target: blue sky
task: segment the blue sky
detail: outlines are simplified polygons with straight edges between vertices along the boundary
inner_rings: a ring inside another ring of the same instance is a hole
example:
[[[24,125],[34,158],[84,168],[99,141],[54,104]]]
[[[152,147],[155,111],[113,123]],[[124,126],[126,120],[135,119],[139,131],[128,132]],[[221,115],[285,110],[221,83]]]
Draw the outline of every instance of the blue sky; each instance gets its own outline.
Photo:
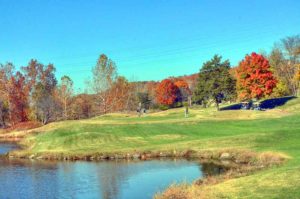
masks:
[[[62,0],[0,0],[0,63],[11,61],[18,67],[26,65],[30,59],[34,58],[45,64],[51,62],[56,66],[58,79],[65,74],[70,76],[74,80],[76,88],[83,88],[85,80],[91,77],[91,69],[95,64],[100,53],[105,53],[116,62],[119,74],[125,76],[130,80],[160,80],[169,76],[197,73],[203,62],[209,59],[216,53],[231,61],[232,65],[236,65],[247,53],[269,51],[275,42],[284,37],[300,33],[300,0],[254,0],[250,1],[232,0],[223,1],[219,0],[135,0],[121,1],[109,0],[105,1],[88,0]]]

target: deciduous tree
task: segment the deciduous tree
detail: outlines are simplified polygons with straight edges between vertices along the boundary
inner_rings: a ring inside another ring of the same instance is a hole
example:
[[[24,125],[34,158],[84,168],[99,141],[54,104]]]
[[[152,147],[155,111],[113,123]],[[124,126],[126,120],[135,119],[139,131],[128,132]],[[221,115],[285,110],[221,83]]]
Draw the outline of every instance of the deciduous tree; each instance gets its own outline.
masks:
[[[247,55],[239,64],[237,71],[237,86],[238,96],[240,100],[248,100],[253,98],[258,99],[264,98],[270,96],[272,92],[276,85],[277,81],[273,75],[270,67],[269,62],[265,57],[261,55],[256,53],[252,53],[251,55]]]
[[[141,108],[149,109],[150,108],[151,100],[149,97],[149,93],[147,92],[141,92],[137,93],[138,102],[140,103],[142,107]]]
[[[5,123],[9,122],[10,118],[10,112],[9,108],[10,106],[9,95],[9,91],[11,87],[10,83],[12,82],[10,80],[13,75],[13,73],[14,67],[12,63],[7,63],[3,65],[1,63],[0,66],[0,127],[4,127],[8,124]]]
[[[94,116],[93,111],[93,95],[83,94],[78,94],[72,98],[72,102],[70,108],[70,117],[73,119],[81,119],[88,118]]]
[[[19,122],[23,122],[28,121],[28,107],[29,109],[28,100],[28,94],[29,90],[26,84],[25,83],[25,77],[18,71],[15,75],[11,76],[10,80],[8,94],[9,102],[10,108],[9,106],[10,114],[10,119],[13,124],[15,124]]]
[[[97,62],[96,66],[92,69],[93,75],[93,81],[92,83],[94,92],[98,98],[97,103],[98,108],[99,106],[99,112],[101,113],[105,113],[109,112],[111,107],[109,107],[109,100],[112,100],[109,90],[113,85],[117,78],[117,69],[115,63],[104,54],[101,54]]]
[[[273,48],[270,55],[269,56],[269,62],[271,67],[271,71],[272,71],[277,81],[276,87],[274,88],[272,93],[272,97],[280,97],[290,95],[292,95],[292,82],[290,82],[290,76],[293,76],[292,71],[289,65],[287,65],[287,61],[286,61],[282,52],[279,48]]]
[[[57,100],[54,94],[55,89],[57,84],[57,81],[55,75],[55,68],[53,64],[49,64],[45,66],[36,60],[32,59],[27,66],[21,68],[24,72],[27,84],[29,88],[32,109],[35,115],[36,119],[40,121],[44,124],[47,124],[51,120],[55,120],[59,108]]]
[[[284,92],[282,92],[282,95],[297,95],[297,91],[299,88],[299,82],[297,79],[297,75],[299,70],[300,58],[300,35],[296,35],[294,36],[286,37],[276,44],[275,45],[269,57],[270,64],[275,75],[278,80],[278,85],[275,91],[284,89]]]
[[[69,111],[68,106],[70,102],[70,100],[73,94],[73,83],[72,79],[68,76],[67,77],[66,75],[61,78],[61,83],[58,88],[58,90],[59,98],[63,106],[63,115],[64,119],[68,119],[68,113]]]
[[[184,102],[188,102],[189,105],[191,105],[191,95],[192,93],[187,82],[184,80],[180,78],[176,79],[174,79],[174,85],[178,87],[177,100],[175,100],[182,103]]]
[[[106,91],[108,92],[107,97],[107,107],[111,107],[108,109],[113,112],[116,111],[121,111],[128,110],[128,106],[133,95],[132,93],[131,86],[125,77],[119,76],[113,84],[111,88],[108,90]]]
[[[169,79],[165,79],[159,84],[156,90],[156,99],[159,104],[170,106],[174,104],[175,103],[177,98],[177,94],[179,90],[177,86],[175,85],[173,81]]]

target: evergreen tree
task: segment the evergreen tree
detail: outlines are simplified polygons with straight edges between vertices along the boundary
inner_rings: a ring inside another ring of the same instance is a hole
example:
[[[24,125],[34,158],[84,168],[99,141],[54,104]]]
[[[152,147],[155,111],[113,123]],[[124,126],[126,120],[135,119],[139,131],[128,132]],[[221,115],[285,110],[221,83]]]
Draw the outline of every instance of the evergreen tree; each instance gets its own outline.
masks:
[[[213,100],[217,106],[217,110],[219,110],[219,103],[223,100],[228,100],[232,99],[235,95],[236,90],[235,87],[235,81],[229,72],[230,68],[230,62],[227,60],[221,62],[222,56],[215,55],[210,61],[205,62],[200,70],[199,74],[198,81],[196,88],[194,92],[194,100],[199,103],[206,104],[209,99]]]

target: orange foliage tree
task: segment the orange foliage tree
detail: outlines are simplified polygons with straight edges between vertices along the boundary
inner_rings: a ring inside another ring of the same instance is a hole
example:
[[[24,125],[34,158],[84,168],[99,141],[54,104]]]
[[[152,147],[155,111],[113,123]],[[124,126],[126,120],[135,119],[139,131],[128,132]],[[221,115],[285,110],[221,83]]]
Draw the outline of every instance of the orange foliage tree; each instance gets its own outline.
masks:
[[[177,94],[179,90],[177,86],[175,85],[173,81],[169,79],[165,79],[157,86],[156,93],[156,99],[159,104],[166,105],[170,106],[171,105],[175,103],[177,98]]]
[[[71,98],[72,102],[70,105],[70,113],[69,117],[72,119],[81,119],[88,118],[96,115],[93,114],[93,95],[83,94],[79,94]]]
[[[179,92],[177,94],[177,100],[178,102],[189,101],[189,105],[191,103],[190,101],[192,93],[189,87],[189,84],[183,79],[178,78],[180,79],[175,79],[174,83],[178,88]]]
[[[178,86],[176,87],[181,88],[188,89],[189,87],[187,82],[181,79],[179,79],[174,82],[175,86]]]
[[[109,90],[107,90],[108,94],[107,95],[107,107],[109,107],[109,111],[111,112],[128,110],[131,102],[132,97],[133,99],[134,91],[132,85],[129,83],[125,77],[119,76],[113,84]]]
[[[269,61],[263,56],[259,54],[253,53],[251,55],[247,55],[239,64],[238,68],[236,69],[237,77],[237,88],[238,96],[240,100],[246,100],[254,98],[257,99],[263,98],[269,96],[272,92],[276,85],[277,81],[273,75],[270,69]]]
[[[297,67],[296,77],[296,81],[298,81],[299,83],[300,79],[300,64],[298,64]]]

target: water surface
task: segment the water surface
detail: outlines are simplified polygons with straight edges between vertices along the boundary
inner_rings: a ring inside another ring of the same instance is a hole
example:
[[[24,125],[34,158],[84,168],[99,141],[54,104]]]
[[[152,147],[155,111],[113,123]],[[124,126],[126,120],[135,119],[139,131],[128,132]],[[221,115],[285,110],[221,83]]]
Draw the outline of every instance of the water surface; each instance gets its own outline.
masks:
[[[209,165],[202,165],[196,161],[180,160],[162,160],[140,161],[112,161],[90,162],[76,161],[78,162],[56,162],[35,160],[10,160],[0,159],[0,198],[88,198],[111,199],[130,199],[151,198],[156,192],[164,190],[171,184],[175,182],[192,182],[204,175],[219,172],[221,169],[215,166]],[[13,148],[13,145],[5,144],[0,144],[0,153],[5,153]]]

